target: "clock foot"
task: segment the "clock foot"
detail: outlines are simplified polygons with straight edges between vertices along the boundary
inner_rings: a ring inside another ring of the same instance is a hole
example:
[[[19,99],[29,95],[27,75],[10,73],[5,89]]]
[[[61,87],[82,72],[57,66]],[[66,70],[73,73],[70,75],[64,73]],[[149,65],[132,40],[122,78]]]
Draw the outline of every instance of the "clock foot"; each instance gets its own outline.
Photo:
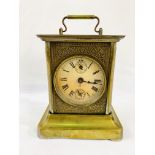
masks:
[[[109,115],[93,115],[65,114],[50,114],[49,111],[49,106],[48,106],[38,126],[38,133],[39,137],[44,138],[63,138],[82,139],[101,139],[118,140],[122,138],[123,130],[122,126],[117,117],[112,107],[112,113]]]

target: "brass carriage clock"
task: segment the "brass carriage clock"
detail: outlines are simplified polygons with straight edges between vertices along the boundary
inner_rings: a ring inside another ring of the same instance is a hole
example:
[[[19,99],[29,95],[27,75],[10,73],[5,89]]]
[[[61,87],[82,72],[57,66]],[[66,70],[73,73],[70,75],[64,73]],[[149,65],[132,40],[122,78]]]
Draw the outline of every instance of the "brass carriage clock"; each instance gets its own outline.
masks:
[[[38,35],[46,44],[46,54],[48,78],[49,98],[49,104],[38,126],[39,137],[48,138],[68,138],[91,139],[121,139],[123,130],[121,125],[111,105],[112,97],[112,90],[116,48],[116,44],[123,36],[102,35],[102,28],[97,30],[99,23],[99,17],[92,15],[70,15],[63,18],[62,22],[65,29],[59,28],[59,35]],[[67,31],[67,27],[64,23],[65,19],[97,19],[97,24],[94,30],[100,35],[65,35],[62,33]]]

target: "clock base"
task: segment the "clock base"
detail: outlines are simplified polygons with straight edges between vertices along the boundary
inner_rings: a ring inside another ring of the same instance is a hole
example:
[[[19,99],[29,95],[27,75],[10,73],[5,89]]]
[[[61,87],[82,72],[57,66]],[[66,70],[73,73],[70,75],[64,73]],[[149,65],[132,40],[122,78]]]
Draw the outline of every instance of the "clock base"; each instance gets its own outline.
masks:
[[[123,128],[112,107],[112,113],[108,115],[90,115],[70,114],[50,114],[49,111],[49,106],[48,106],[38,126],[38,134],[40,138],[62,138],[83,139],[102,139],[117,140],[122,138],[123,132]]]

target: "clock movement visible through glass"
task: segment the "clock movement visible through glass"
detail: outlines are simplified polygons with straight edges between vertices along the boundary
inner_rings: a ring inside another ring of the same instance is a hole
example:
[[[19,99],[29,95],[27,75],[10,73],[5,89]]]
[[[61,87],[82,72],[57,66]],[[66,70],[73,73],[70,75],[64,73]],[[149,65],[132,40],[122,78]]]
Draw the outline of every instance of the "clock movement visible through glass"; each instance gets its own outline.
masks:
[[[87,56],[79,55],[81,56],[73,56],[62,61],[57,68],[54,74],[54,80],[53,78],[54,85],[56,92],[61,99],[65,102],[72,105],[89,105],[94,103],[101,98],[104,92],[105,92],[106,84],[106,78],[105,73],[101,65],[95,60]]]

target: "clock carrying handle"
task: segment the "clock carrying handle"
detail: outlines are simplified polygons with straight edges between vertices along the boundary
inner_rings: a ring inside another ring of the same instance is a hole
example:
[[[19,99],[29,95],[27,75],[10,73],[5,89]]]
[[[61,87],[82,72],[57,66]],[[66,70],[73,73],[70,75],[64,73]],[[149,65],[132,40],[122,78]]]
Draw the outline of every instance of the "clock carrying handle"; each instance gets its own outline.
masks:
[[[98,31],[97,29],[98,25],[99,25],[100,21],[98,17],[94,15],[67,15],[69,16],[65,16],[62,20],[62,23],[65,29],[61,28],[59,30],[59,34],[62,35],[64,34],[62,33],[67,31],[67,26],[65,24],[65,19],[96,19],[97,21],[97,23],[94,29],[94,31],[100,35],[102,35],[103,29],[101,28],[100,27]]]

